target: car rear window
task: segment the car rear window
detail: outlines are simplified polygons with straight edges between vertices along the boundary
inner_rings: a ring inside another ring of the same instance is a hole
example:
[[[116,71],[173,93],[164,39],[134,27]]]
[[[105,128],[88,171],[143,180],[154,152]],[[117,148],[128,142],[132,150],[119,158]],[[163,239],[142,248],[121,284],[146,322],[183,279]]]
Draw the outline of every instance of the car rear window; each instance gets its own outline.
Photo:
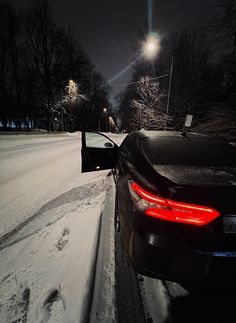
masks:
[[[222,141],[214,138],[198,137],[191,137],[187,138],[183,137],[163,137],[147,138],[143,140],[142,145],[145,153],[147,157],[153,165],[164,165],[195,166],[218,167],[226,166],[231,167],[236,167],[236,149],[222,140]]]

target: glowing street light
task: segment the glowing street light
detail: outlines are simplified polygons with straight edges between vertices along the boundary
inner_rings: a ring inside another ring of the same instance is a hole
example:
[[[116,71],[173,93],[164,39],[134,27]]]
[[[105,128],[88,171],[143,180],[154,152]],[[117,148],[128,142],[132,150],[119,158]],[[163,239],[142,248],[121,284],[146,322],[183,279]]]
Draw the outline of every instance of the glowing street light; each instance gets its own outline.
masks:
[[[160,47],[160,38],[157,33],[150,33],[147,37],[145,41],[143,42],[142,51],[143,57],[149,60],[150,60],[154,59],[157,55],[159,51]]]
[[[111,132],[112,128],[116,130],[115,131],[119,132],[118,131],[118,129],[112,117],[110,115],[108,119],[109,123],[109,132]]]
[[[113,124],[113,119],[110,115],[108,121],[109,119],[109,132],[111,132],[111,127]]]
[[[99,113],[98,128],[99,133],[101,130],[101,118],[103,117],[104,118],[106,116],[107,112],[107,108],[103,108],[101,112],[102,113]],[[106,121],[106,118],[105,119]]]

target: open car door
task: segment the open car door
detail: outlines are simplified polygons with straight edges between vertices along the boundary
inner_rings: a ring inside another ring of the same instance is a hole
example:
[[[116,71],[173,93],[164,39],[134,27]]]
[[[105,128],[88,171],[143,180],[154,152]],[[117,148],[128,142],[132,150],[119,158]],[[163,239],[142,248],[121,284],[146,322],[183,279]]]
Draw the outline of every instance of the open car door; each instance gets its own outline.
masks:
[[[86,172],[102,170],[115,168],[116,162],[117,162],[118,146],[110,139],[104,135],[100,133],[94,132],[82,132],[82,147],[81,151],[82,159],[82,173]]]

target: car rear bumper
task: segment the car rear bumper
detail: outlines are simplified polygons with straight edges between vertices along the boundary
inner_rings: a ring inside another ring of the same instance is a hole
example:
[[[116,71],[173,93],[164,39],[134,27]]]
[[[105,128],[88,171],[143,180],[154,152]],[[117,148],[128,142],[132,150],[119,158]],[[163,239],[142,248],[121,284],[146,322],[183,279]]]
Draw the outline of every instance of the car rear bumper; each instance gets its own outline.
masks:
[[[236,286],[236,252],[204,252],[200,250],[194,249],[183,239],[181,242],[178,238],[178,243],[172,243],[171,248],[163,246],[152,245],[147,235],[144,237],[140,235],[137,231],[133,231],[129,244],[129,253],[131,261],[135,269],[140,273],[149,276],[187,284],[197,284],[210,285],[222,287],[231,287]]]

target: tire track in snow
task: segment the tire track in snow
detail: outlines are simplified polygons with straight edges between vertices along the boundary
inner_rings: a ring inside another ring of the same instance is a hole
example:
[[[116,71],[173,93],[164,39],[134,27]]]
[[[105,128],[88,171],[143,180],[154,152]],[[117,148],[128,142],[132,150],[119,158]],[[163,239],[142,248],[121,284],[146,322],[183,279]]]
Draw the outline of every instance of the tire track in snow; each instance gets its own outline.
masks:
[[[82,207],[88,207],[94,203],[89,200],[91,200],[102,192],[106,190],[105,179],[101,179],[88,184],[82,186],[76,187],[62,194],[51,201],[47,203],[42,207],[34,214],[11,231],[1,237],[0,238],[0,251],[9,246],[37,232],[43,228],[47,226],[51,225],[61,218],[65,216],[70,212],[74,210],[78,210]]]

